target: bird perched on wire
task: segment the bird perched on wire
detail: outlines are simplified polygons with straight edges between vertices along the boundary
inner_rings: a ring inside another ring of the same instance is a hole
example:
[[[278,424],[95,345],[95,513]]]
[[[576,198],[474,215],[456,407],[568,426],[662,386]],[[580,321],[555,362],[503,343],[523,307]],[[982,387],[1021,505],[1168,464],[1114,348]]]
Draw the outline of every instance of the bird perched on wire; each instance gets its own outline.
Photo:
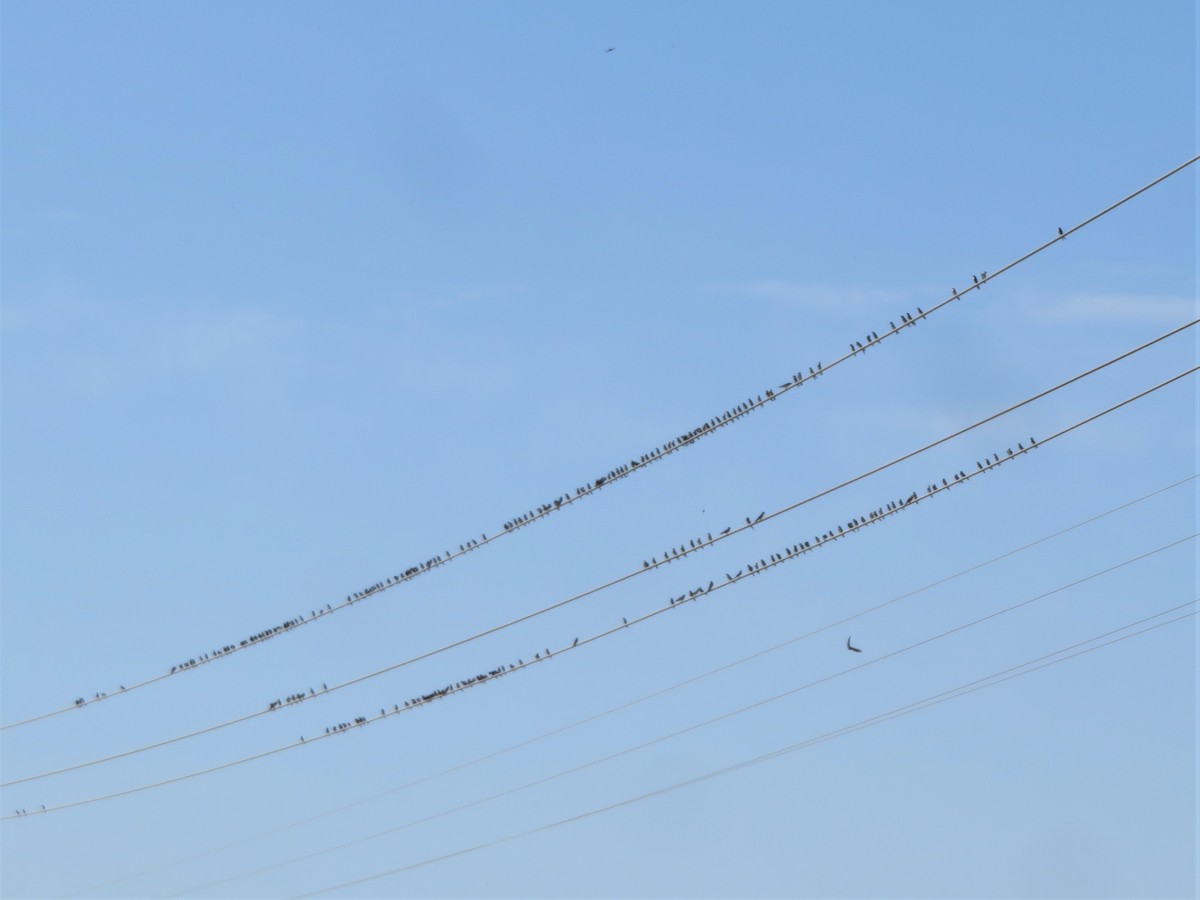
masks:
[[[848,650],[858,653],[862,653],[861,649],[852,646],[850,637],[848,637],[846,644]]]

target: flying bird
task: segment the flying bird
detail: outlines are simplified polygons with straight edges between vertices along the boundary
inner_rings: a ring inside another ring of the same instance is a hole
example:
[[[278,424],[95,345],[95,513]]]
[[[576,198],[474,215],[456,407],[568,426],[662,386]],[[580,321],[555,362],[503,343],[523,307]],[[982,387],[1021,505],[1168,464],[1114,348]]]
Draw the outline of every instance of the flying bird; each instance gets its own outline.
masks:
[[[605,50],[606,53],[611,53],[617,48],[613,47],[610,47]]]
[[[861,649],[852,646],[851,642],[851,638],[848,637],[846,645],[848,650],[858,653],[862,653]]]

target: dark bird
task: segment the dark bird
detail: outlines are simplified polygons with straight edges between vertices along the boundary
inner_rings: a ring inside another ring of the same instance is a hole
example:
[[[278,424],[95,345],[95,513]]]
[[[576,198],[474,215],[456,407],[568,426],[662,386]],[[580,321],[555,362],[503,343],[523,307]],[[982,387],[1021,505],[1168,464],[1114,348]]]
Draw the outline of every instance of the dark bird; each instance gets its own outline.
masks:
[[[1065,236],[1062,228],[1058,226],[1058,233],[1060,237],[1064,237]]]
[[[762,521],[765,515],[765,511],[762,511],[755,520],[755,523]]]
[[[577,636],[574,640],[572,647],[579,645],[579,640]]]
[[[609,53],[613,52],[616,48],[614,47],[610,47],[604,52]]]
[[[851,639],[848,637],[846,645],[848,650],[858,653],[862,653],[861,649],[854,647],[851,643]]]
[[[972,277],[975,285],[977,286],[979,284],[979,280],[977,276],[973,275]]]
[[[958,297],[958,293],[956,289],[957,288],[952,288],[952,293],[955,298],[957,298]]]

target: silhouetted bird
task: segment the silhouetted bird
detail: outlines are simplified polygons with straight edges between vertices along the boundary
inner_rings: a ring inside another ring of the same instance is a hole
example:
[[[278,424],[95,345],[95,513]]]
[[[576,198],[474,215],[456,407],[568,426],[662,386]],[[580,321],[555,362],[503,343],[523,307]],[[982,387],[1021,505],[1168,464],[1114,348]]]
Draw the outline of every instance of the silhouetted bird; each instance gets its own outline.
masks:
[[[846,645],[848,650],[858,653],[862,653],[861,649],[854,647],[851,643],[851,639],[848,637]]]
[[[1064,237],[1065,236],[1062,228],[1058,226],[1058,233],[1060,237]]]

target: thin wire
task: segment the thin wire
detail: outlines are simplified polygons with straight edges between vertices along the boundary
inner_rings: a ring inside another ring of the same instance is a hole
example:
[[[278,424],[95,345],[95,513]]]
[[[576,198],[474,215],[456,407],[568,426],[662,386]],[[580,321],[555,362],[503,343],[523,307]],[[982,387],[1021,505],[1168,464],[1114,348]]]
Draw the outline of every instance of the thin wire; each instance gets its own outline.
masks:
[[[607,587],[624,581],[649,569],[640,569],[599,587],[574,596],[489,629],[458,641],[369,673],[351,679],[324,690],[320,696],[378,677],[486,636],[508,628],[597,592]],[[188,739],[203,734],[210,733],[294,705],[298,705],[299,701],[295,704],[289,704],[261,710],[198,730],[119,753],[50,771],[11,780],[0,785],[0,787],[9,787],[42,779],[101,764],[118,759],[134,755]],[[825,490],[807,499],[796,503],[763,517],[752,525],[743,526],[723,536],[714,539],[712,543],[733,535],[795,509],[832,492],[912,457],[982,424],[992,421],[1000,416],[1077,380],[1083,376],[1079,375],[1061,384],[989,417],[976,424],[960,430],[949,437],[943,438],[876,468],[867,473],[844,482],[836,487]],[[1039,443],[989,464],[955,482],[953,486],[958,486],[974,477],[985,473],[1012,459],[1019,457],[1086,424],[1125,406],[1199,370],[1200,366],[1196,366],[1160,383],[1064,429],[1044,439]],[[208,769],[160,782],[153,786],[165,785],[194,776],[204,774],[281,752],[299,744],[289,744],[278,748],[249,756]],[[595,635],[566,648],[561,648],[556,654],[575,649],[616,632],[630,625],[639,623],[674,608],[678,601],[673,599],[670,605],[651,612],[623,625]],[[869,520],[865,520],[849,529],[849,534],[880,521],[905,509],[913,503],[919,503],[921,499],[914,494],[913,499]],[[801,555],[827,542],[821,542],[810,548],[802,548],[791,553],[780,554],[778,559],[765,566],[761,566],[749,574],[754,575],[764,570]],[[709,588],[686,593],[680,600],[691,600],[700,595],[704,595],[727,586],[745,576],[740,570],[738,576],[728,578],[727,582],[717,585],[711,583]],[[447,689],[442,696],[460,692],[487,681],[477,681],[452,689]],[[945,487],[934,487],[924,496],[928,497],[951,489],[949,485]],[[316,736],[305,743],[311,743],[342,732],[334,732]],[[413,708],[424,704],[415,704],[411,707],[406,703],[404,710],[397,710],[393,713],[383,713],[380,718]],[[139,788],[131,791],[118,792],[99,799],[120,796],[143,789]],[[1111,364],[1113,360],[1088,371],[1085,375]],[[64,809],[76,804],[59,805],[52,809]],[[1137,350],[1126,352],[1115,359],[1122,359]],[[544,660],[538,659],[527,664],[522,664],[521,668]],[[1176,333],[1186,326],[1182,326],[1164,336]],[[511,666],[508,671],[502,672],[500,677],[514,670]],[[695,551],[690,550],[679,555],[687,555]],[[830,539],[835,540],[843,535],[839,535]],[[1152,343],[1164,338],[1156,338]],[[1144,349],[1148,344],[1136,349]],[[551,658],[551,654],[547,654],[546,659]]]
[[[907,652],[1057,592],[1060,588],[993,614],[907,646],[888,654],[716,716],[624,749],[455,807],[335,845],[220,880],[202,884],[163,896],[177,897],[200,890],[208,889],[287,866],[343,849],[479,806],[567,776],[662,743],[793,696],[806,690]],[[1192,600],[1027,662],[1012,668],[1018,668],[1052,657],[1194,604],[1200,600]]]
[[[1045,657],[1030,661],[939,693],[823,734],[720,769],[710,771],[701,775],[521,832],[399,867],[297,896],[297,900],[323,894],[412,870],[526,837],[726,775],[868,727],[892,720],[1060,663],[1193,617],[1196,611],[1175,618],[1076,652],[1067,656],[1032,665]]]
[[[103,692],[91,699],[0,726],[0,731],[25,725],[102,702],[213,662],[295,630],[446,564],[550,515],[660,460],[741,419],[787,392],[821,376],[838,365],[926,318],[1090,224],[1199,160],[1196,156],[1148,183],[1097,213],[984,277],[982,281],[964,288],[925,311],[918,309],[919,315],[890,328],[881,337],[873,338],[865,348],[841,355],[827,366],[818,365],[816,373],[806,376],[799,373],[776,389],[767,389],[767,398],[738,404],[743,409],[735,414],[729,411],[711,419],[693,431],[667,442],[664,447],[643,455],[641,461],[630,466],[623,464],[571,496],[565,496],[513,521],[512,525],[490,536],[485,533],[461,546],[459,551],[440,554],[414,567],[409,567],[403,575],[372,586],[357,596],[327,607],[306,619],[302,616],[258,633],[255,638],[228,645],[216,655],[206,654],[170,671],[124,686],[110,694]]]
[[[866,609],[702,673],[514,744],[344,805],[244,838],[111,881],[87,887],[60,897],[70,898],[152,874],[232,848],[242,846],[362,805],[490,760],[624,710],[793,645],[801,641],[1010,557],[1195,480],[1199,475],[1193,475],[1126,502],[1052,533]]]
[[[319,741],[349,732],[335,731],[317,736],[310,740],[291,743],[265,751],[204,769],[124,790],[42,809],[36,814],[41,815],[129,795],[180,782],[245,763],[277,754],[284,751],[302,746],[309,746]],[[570,646],[562,648],[554,654],[548,654],[537,662],[544,662],[556,655],[575,650],[619,632],[677,608],[677,603],[672,604],[652,611],[625,624],[593,635],[583,640],[578,640]],[[1054,593],[1104,574],[1183,543],[1196,537],[1197,533],[1136,557],[1050,592]],[[403,709],[397,707],[394,712],[382,711],[380,715],[370,719],[362,718],[362,725],[418,708],[417,705],[410,706],[406,705]],[[477,681],[446,690],[446,695],[455,694],[487,682]],[[800,553],[793,556],[783,557],[764,567],[760,571],[771,568],[798,557]],[[705,593],[729,587],[742,579],[737,579],[715,586]],[[0,821],[20,817],[14,814],[0,817]],[[532,662],[519,667],[522,669],[537,664]],[[1013,454],[1015,456],[1006,458],[1005,462],[1024,454]],[[1113,408],[1119,408],[1130,401],[1125,401]],[[1016,606],[1021,606],[1034,601],[1026,601]],[[904,510],[912,503],[899,508]],[[991,618],[998,614],[994,614],[983,618]],[[1003,464],[998,462],[994,466]]]

